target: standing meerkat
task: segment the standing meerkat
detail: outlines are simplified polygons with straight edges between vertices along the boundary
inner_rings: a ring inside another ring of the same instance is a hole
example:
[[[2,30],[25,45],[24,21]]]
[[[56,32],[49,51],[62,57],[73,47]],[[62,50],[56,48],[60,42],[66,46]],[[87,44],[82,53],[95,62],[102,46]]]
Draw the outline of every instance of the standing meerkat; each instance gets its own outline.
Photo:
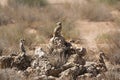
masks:
[[[105,56],[104,52],[100,52],[99,55],[99,62],[105,64],[104,60],[104,56]]]
[[[20,51],[21,49],[22,53],[26,53],[26,51],[24,45],[25,40],[23,39],[21,39],[20,42]]]
[[[99,59],[100,57],[99,61],[102,65],[102,67],[104,68],[104,72],[105,71],[109,70],[107,69],[106,64],[104,60],[105,59],[105,55],[104,52],[100,52],[99,55]]]
[[[57,22],[57,26],[54,30],[54,35],[52,36],[56,36],[54,37],[59,36],[61,35],[62,27],[62,23],[61,22]]]

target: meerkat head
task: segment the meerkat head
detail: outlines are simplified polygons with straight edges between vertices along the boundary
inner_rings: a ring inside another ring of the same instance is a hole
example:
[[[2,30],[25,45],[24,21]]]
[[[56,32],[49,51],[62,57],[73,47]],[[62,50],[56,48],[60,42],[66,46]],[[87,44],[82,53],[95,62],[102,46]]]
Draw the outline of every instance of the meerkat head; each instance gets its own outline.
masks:
[[[60,26],[63,24],[60,22],[55,23]]]
[[[20,42],[23,43],[25,42],[25,39],[20,39]]]
[[[104,52],[100,51],[102,52],[99,52],[99,55],[104,56],[105,56]]]
[[[106,58],[106,56],[104,52],[102,51],[99,52],[99,57]]]

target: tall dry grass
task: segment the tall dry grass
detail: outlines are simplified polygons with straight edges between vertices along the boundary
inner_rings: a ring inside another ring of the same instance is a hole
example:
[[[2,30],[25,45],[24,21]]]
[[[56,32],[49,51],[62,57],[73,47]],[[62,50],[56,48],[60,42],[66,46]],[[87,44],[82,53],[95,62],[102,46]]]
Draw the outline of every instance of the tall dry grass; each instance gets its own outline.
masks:
[[[120,10],[120,0],[97,0],[108,5],[112,6],[112,8],[114,8],[118,10]]]
[[[108,21],[112,19],[112,16],[110,12],[111,11],[105,4],[98,2],[100,1],[95,0],[91,0],[91,1],[77,2],[77,1],[73,3],[71,7],[72,7],[75,13],[77,13],[77,16],[78,14],[80,18],[83,19],[87,19],[91,21]]]
[[[0,13],[0,43],[2,48],[8,49],[9,47],[13,48],[11,47],[15,48],[19,46],[19,40],[22,38],[26,39],[26,46],[31,47],[31,44],[36,44],[44,43],[48,42],[48,41],[52,36],[53,31],[55,27],[56,22],[61,21],[63,24],[63,35],[64,35],[66,39],[74,37],[78,37],[79,34],[78,33],[75,29],[74,25],[75,19],[75,17],[69,17],[72,15],[67,15],[68,12],[64,11],[67,10],[61,5],[58,9],[58,6],[54,5],[53,6],[48,4],[43,6],[42,7],[37,5],[31,6],[30,6],[26,4],[22,4],[18,2],[20,1],[16,2],[15,0],[11,0],[11,2],[7,5],[9,6],[2,8],[1,6]],[[36,32],[34,33],[29,33],[29,30],[33,30]],[[75,32],[77,33],[74,33]]]
[[[116,31],[117,32],[111,33],[109,33],[103,34],[98,37],[97,38],[97,44],[99,44],[98,47],[99,49],[105,51],[106,55],[111,63],[115,65],[120,64],[120,33]],[[101,47],[101,45],[104,45],[106,47]]]
[[[21,74],[18,74],[15,70],[7,69],[4,69],[0,70],[0,80],[25,80],[26,78],[24,76],[24,78],[19,75]]]
[[[31,48],[31,44],[34,44],[47,43],[50,38],[52,37],[52,33],[55,27],[56,22],[61,21],[63,24],[63,29],[62,33],[65,37],[66,39],[77,38],[75,39],[79,38],[79,33],[80,33],[78,29],[76,29],[75,24],[76,21],[82,19],[87,19],[90,21],[106,21],[111,20],[110,8],[109,10],[105,5],[100,3],[97,1],[85,1],[81,3],[80,2],[66,3],[68,2],[58,5],[52,5],[45,1],[46,2],[45,5],[38,6],[36,3],[33,2],[33,6],[28,5],[31,4],[32,4],[32,0],[30,0],[30,2],[27,0],[19,0],[21,1],[14,0],[10,0],[8,7],[5,7],[0,9],[0,23],[1,27],[0,28],[1,32],[0,40],[2,43],[1,42],[1,47],[9,46],[7,47],[13,46],[17,46],[20,38],[25,38],[27,41],[27,46]],[[29,34],[29,31],[27,30],[34,30],[35,32],[36,33]],[[38,1],[44,1],[42,0],[35,0]],[[42,4],[42,2],[38,3],[38,4]],[[44,2],[43,3],[44,5]]]

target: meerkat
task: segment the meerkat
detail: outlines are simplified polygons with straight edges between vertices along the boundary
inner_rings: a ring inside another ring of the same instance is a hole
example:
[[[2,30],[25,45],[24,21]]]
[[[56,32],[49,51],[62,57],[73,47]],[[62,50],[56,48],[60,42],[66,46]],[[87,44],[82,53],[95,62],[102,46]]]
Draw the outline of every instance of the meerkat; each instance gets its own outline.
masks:
[[[21,39],[20,42],[20,49],[23,53],[27,53],[26,52],[24,45],[25,40],[23,39]]]
[[[58,21],[57,26],[54,30],[54,35],[52,36],[60,36],[61,34],[62,28],[62,24],[63,23],[59,22]]]
[[[104,63],[105,65],[104,58],[105,54],[102,52],[99,53],[99,59],[100,57],[99,61],[100,63]]]
[[[0,56],[2,56],[3,51],[4,50],[0,49]]]
[[[105,70],[105,71],[109,70],[107,68],[104,60],[105,56],[104,52],[100,52],[99,55],[99,59],[100,57],[99,62],[101,63]]]

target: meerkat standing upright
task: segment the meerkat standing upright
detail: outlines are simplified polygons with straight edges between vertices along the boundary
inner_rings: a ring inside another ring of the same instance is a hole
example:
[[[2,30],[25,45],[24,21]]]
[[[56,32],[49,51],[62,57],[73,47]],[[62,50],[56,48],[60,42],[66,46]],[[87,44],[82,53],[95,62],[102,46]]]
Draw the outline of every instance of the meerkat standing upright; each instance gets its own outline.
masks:
[[[100,52],[99,55],[99,62],[105,64],[104,59],[105,54],[102,52]]]
[[[21,52],[25,54],[26,52],[24,45],[25,40],[23,39],[21,39],[20,42],[20,50],[23,51]]]
[[[108,70],[106,66],[106,64],[104,60],[105,59],[105,55],[104,52],[100,52],[99,55],[99,59],[100,57],[99,62],[103,64],[102,66],[104,67],[105,71],[107,71]]]
[[[62,28],[62,24],[63,23],[59,22],[58,21],[57,26],[54,30],[54,35],[52,36],[60,36],[61,34]]]

